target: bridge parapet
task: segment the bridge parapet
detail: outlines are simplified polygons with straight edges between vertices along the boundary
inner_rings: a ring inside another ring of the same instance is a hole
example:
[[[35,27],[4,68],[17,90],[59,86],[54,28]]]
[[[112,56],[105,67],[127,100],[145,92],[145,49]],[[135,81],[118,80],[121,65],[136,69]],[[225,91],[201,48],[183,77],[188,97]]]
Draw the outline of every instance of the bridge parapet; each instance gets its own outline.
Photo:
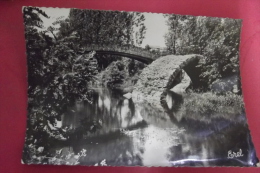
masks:
[[[112,45],[100,44],[87,44],[89,45],[84,45],[84,46],[81,51],[82,53],[85,52],[96,51],[97,54],[109,54],[121,56],[125,56],[131,58],[142,61],[146,63],[150,63],[158,58],[159,58],[160,55],[158,55],[148,50],[146,50],[140,47],[138,47],[131,45],[116,45],[110,44]]]

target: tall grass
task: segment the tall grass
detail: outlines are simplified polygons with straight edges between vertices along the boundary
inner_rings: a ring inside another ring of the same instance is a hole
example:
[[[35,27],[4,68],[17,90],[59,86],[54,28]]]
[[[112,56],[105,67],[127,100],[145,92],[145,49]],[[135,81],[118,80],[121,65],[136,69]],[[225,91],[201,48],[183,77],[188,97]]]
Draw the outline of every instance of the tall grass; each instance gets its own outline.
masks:
[[[231,120],[238,117],[238,115],[240,115],[244,113],[244,105],[242,96],[231,93],[227,93],[224,95],[217,95],[211,92],[207,92],[205,93],[188,93],[184,95],[184,101],[178,112],[178,117],[185,118],[191,118],[197,120],[208,122],[215,118],[222,118],[226,119]]]

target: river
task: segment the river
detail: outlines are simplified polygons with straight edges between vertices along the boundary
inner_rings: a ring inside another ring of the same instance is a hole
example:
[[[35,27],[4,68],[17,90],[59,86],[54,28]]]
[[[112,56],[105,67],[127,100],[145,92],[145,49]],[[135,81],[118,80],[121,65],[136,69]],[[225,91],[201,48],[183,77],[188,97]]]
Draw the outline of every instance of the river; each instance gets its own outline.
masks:
[[[57,150],[62,148],[64,153],[69,152],[77,153],[86,148],[87,156],[80,159],[80,165],[92,165],[99,164],[105,159],[107,165],[114,166],[217,166],[253,166],[256,161],[254,148],[251,141],[250,133],[247,126],[245,114],[238,116],[237,120],[230,121],[219,118],[207,123],[192,119],[173,120],[162,110],[150,106],[149,103],[135,103],[130,99],[125,98],[121,92],[108,90],[107,89],[97,88],[93,94],[93,103],[76,103],[67,113],[63,115],[61,123],[63,128],[77,129],[82,126],[82,122],[89,123],[90,129],[88,133],[75,137],[70,143],[65,146],[55,146],[51,150]]]

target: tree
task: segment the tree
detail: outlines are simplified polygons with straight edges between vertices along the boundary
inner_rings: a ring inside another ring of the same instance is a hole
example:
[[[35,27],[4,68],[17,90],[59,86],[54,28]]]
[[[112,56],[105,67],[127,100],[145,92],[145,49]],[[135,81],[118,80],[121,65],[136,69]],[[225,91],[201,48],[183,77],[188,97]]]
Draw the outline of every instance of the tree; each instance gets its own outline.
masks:
[[[240,33],[241,21],[233,19],[220,19],[217,21],[208,21],[208,28],[214,28],[209,36],[209,40],[205,48],[204,56],[206,57],[201,66],[203,70],[202,77],[208,81],[209,85],[214,81],[219,78],[223,78],[234,74],[238,75],[239,71],[239,49]]]
[[[141,13],[133,12],[106,11],[90,10],[71,9],[69,16],[62,24],[65,28],[61,26],[59,34],[62,36],[65,36],[65,34],[69,34],[75,31],[78,36],[81,43],[96,44],[124,44],[122,45],[131,44],[141,44],[142,39],[146,29],[143,22],[145,19]],[[138,35],[137,36],[134,41],[134,35]]]
[[[239,38],[241,24],[239,20],[231,19],[227,19],[205,17],[201,17],[189,16],[179,17],[179,15],[169,15],[165,16],[168,17],[167,24],[169,28],[169,32],[165,36],[166,45],[169,51],[170,51],[174,54],[178,54],[182,55],[189,54],[199,54],[204,55],[205,59],[201,61],[199,67],[202,69],[201,80],[207,83],[209,87],[216,79],[217,79],[232,75],[239,72],[238,68],[239,66],[238,58]]]
[[[36,137],[45,134],[50,137],[50,135],[44,127],[48,127],[48,123],[53,124],[55,119],[59,119],[62,113],[66,111],[68,106],[75,103],[76,100],[87,101],[91,102],[91,98],[89,95],[88,82],[94,79],[94,76],[97,72],[97,63],[93,62],[93,57],[95,53],[81,55],[77,53],[78,45],[74,45],[73,41],[58,39],[54,33],[55,27],[49,27],[46,31],[41,31],[36,28],[43,29],[42,21],[39,16],[41,15],[48,18],[47,14],[38,8],[30,7],[26,7],[22,10],[24,11],[25,31],[28,65],[28,78],[29,82],[28,97],[28,117],[29,137],[31,133]],[[51,32],[55,38],[55,42],[45,33]]]
[[[150,51],[151,49],[151,47],[147,44],[144,49]]]
[[[60,28],[57,34],[59,38],[63,39],[66,38],[70,38],[74,40],[74,44],[78,44],[81,48],[89,44],[94,44],[106,46],[111,45],[134,45],[138,46],[141,45],[146,29],[144,22],[145,18],[143,14],[136,12],[130,12],[108,11],[88,10],[72,9],[71,10],[68,18],[62,21],[59,21],[61,27]],[[121,58],[115,56],[107,55],[101,55],[103,56],[96,55],[99,63],[99,68],[102,69],[106,68],[112,61],[115,61]]]
[[[56,30],[54,27],[50,26],[47,28],[47,31],[51,33],[55,39],[56,42],[58,40],[55,34],[54,33],[55,29]]]
[[[52,40],[47,34],[46,36],[44,32],[40,32],[39,33],[38,28],[42,29],[43,27],[43,23],[40,16],[42,16],[46,18],[50,18],[49,17],[45,12],[38,8],[34,7],[24,7],[23,10],[23,14],[25,30],[26,44],[27,55],[28,73],[28,80],[30,84],[30,89],[35,88],[40,82],[41,84],[40,75],[42,67],[41,65],[44,61],[43,56],[43,51],[47,48],[49,48],[52,44]]]
[[[166,46],[169,52],[173,54],[177,54],[178,40],[181,39],[182,34],[181,33],[183,27],[183,23],[187,16],[184,16],[172,14],[167,14],[163,16],[168,17],[167,24],[169,28],[169,32],[165,34],[165,40]]]
[[[23,14],[25,27],[36,27],[41,28],[43,27],[43,23],[40,17],[41,15],[47,18],[49,18],[49,17],[45,12],[40,9],[36,7],[24,7],[23,10]]]

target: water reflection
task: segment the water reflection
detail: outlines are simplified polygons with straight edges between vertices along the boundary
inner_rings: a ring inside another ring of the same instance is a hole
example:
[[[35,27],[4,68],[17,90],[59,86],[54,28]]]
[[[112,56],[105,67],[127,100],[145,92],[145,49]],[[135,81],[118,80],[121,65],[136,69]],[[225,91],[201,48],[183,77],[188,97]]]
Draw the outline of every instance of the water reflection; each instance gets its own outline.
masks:
[[[115,92],[103,89],[97,89],[94,95],[93,104],[85,103],[75,103],[74,107],[62,117],[62,126],[67,128],[76,129],[81,126],[82,120],[87,120],[87,122],[94,122],[94,128],[96,122],[96,130],[91,133],[84,134],[79,138],[75,138],[68,144],[69,146],[62,148],[68,148],[76,153],[85,148],[88,156],[79,161],[83,165],[94,165],[105,159],[108,165],[133,165],[156,166],[251,166],[255,162],[254,149],[252,145],[249,132],[246,124],[244,123],[245,115],[241,115],[236,121],[230,121],[219,118],[213,120],[209,123],[201,122],[197,120],[183,118],[178,120],[171,118],[175,115],[169,115],[169,112],[173,112],[174,102],[176,102],[170,94],[167,97],[169,109],[167,113],[162,109],[158,109],[154,108],[147,103],[140,103],[136,104],[130,99],[124,98],[120,92]],[[228,159],[228,151],[238,152],[240,148],[243,153],[242,157]],[[61,149],[57,145],[54,149]]]

